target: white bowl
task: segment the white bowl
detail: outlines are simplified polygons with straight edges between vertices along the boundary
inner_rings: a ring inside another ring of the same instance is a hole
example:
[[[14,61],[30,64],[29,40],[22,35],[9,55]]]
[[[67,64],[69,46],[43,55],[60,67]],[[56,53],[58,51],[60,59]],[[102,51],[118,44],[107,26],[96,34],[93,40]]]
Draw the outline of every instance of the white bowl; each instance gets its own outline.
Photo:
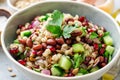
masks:
[[[3,49],[10,60],[13,63],[20,73],[28,77],[29,79],[30,80],[95,80],[99,78],[106,72],[116,63],[118,58],[119,58],[120,52],[120,45],[119,47],[120,41],[120,31],[119,27],[112,17],[110,16],[106,13],[90,5],[82,3],[67,1],[46,1],[48,2],[43,2],[35,4],[32,6],[19,11],[12,15],[9,19],[2,34],[2,45]],[[81,76],[69,77],[62,77],[50,76],[39,73],[38,73],[23,66],[16,61],[10,54],[8,50],[8,45],[12,43],[12,42],[15,38],[15,32],[17,28],[17,25],[26,23],[27,22],[34,18],[35,16],[47,13],[47,12],[51,12],[56,9],[66,13],[71,13],[69,14],[75,15],[77,14],[81,16],[82,15],[86,16],[87,18],[95,24],[101,25],[101,26],[105,27],[106,30],[110,32],[113,39],[114,43],[115,50],[113,56],[112,61],[106,65],[106,66],[102,68],[97,71]]]

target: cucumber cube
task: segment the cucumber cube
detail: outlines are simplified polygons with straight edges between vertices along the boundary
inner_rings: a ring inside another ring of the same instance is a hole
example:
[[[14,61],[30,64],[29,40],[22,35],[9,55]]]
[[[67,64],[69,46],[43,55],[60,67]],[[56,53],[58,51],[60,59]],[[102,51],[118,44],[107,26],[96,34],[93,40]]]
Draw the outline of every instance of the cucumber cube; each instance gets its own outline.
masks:
[[[52,66],[51,71],[52,75],[55,76],[61,76],[62,74],[62,69],[58,66],[60,65],[56,64]]]
[[[106,51],[111,55],[112,55],[114,51],[114,47],[108,45],[106,48]]]
[[[106,36],[105,37],[104,35],[103,40],[106,45],[113,45],[113,41],[111,37],[108,35]]]
[[[59,65],[62,69],[67,70],[69,70],[71,68],[72,64],[71,60],[67,57],[63,55],[60,59],[59,61]]]
[[[96,66],[97,67],[93,67],[90,71],[90,72],[94,72],[100,69]]]
[[[80,52],[84,52],[85,51],[83,45],[79,43],[75,44],[72,45],[73,51],[73,52],[77,53]]]
[[[23,31],[20,33],[21,37],[25,37],[24,36],[28,37],[33,33],[29,30],[25,30],[27,31]]]

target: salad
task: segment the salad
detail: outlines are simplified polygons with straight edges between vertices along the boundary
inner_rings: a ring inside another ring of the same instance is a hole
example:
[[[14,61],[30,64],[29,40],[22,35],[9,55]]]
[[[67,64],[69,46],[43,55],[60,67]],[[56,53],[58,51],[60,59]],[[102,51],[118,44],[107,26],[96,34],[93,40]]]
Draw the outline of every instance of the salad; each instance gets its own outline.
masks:
[[[77,16],[71,16],[73,15],[67,13],[63,13],[55,9],[52,13],[48,13],[44,15],[37,16],[30,22],[24,23],[26,24],[21,24],[17,26],[16,35],[17,33],[16,39],[10,44],[9,49],[10,54],[21,64],[26,67],[39,73],[55,76],[66,77],[79,76],[87,74],[95,71],[105,66],[111,61],[114,50],[114,47],[112,37],[110,36],[110,32],[106,31],[104,27],[94,24],[90,21],[84,16],[80,16],[76,15]]]

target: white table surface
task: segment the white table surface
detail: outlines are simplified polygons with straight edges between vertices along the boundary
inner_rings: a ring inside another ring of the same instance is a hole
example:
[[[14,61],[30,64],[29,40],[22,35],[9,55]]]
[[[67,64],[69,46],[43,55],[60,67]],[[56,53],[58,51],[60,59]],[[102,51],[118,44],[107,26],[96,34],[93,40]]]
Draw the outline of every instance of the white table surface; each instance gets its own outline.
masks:
[[[28,80],[27,77],[29,76],[25,76],[19,73],[14,67],[9,60],[5,54],[2,49],[2,47],[0,47],[0,80]],[[115,10],[119,8],[120,8],[120,0],[115,0]],[[5,7],[10,10],[11,9],[7,6],[5,6],[0,3],[0,7],[1,9],[1,6]],[[9,72],[8,69],[8,67],[11,67],[13,70],[13,72]],[[17,74],[16,75],[16,77],[13,77],[9,76],[13,73]],[[120,73],[117,78],[114,80],[120,80]]]

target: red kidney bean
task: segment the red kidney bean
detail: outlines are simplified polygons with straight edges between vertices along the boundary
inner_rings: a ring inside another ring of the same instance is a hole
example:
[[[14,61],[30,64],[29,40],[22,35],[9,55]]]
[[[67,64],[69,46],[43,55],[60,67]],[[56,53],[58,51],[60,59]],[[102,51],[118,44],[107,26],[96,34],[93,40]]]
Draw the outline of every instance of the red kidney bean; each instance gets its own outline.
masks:
[[[105,61],[105,60],[103,56],[99,56],[100,62],[101,63]]]
[[[37,55],[40,56],[42,55],[43,51],[41,50],[37,52]]]
[[[64,41],[68,44],[71,44],[72,43],[71,39],[67,39]]]
[[[33,49],[36,50],[38,50],[42,49],[42,45],[40,44],[36,45],[33,45]]]
[[[86,43],[90,44],[91,46],[93,42],[91,39],[90,39],[86,39]]]
[[[26,40],[24,39],[20,39],[18,40],[21,44],[25,45],[26,44]]]
[[[99,45],[96,43],[93,44],[94,50],[98,50],[99,49]]]
[[[61,47],[60,45],[56,45],[56,49],[59,49],[60,51]]]
[[[83,33],[81,31],[77,31],[77,30],[71,33],[72,38],[73,37],[79,36]]]
[[[105,64],[104,62],[100,64],[100,67],[102,67],[106,66],[106,62]]]
[[[46,43],[49,45],[53,45],[52,46],[56,45],[56,41],[53,39],[48,39]]]
[[[104,54],[105,50],[105,48],[101,48],[99,51],[99,54],[102,55]]]
[[[57,38],[55,39],[58,44],[64,44],[64,39],[62,38]]]
[[[45,43],[40,44],[42,45],[43,49],[46,49],[47,48],[47,44]]]
[[[33,43],[31,39],[29,37],[26,42],[26,45],[31,48],[33,45]]]

